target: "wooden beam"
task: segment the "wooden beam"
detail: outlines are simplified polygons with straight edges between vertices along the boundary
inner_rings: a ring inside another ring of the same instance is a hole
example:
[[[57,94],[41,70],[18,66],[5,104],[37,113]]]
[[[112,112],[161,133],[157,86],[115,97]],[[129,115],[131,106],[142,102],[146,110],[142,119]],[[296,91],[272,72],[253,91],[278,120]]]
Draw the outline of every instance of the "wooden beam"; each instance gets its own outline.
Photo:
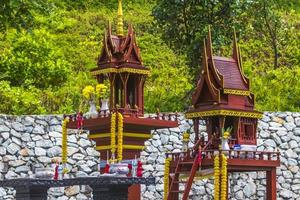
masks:
[[[277,196],[276,191],[276,168],[272,168],[270,171],[266,171],[267,184],[266,188],[267,190],[266,195],[267,193],[267,200],[276,200],[276,194]]]

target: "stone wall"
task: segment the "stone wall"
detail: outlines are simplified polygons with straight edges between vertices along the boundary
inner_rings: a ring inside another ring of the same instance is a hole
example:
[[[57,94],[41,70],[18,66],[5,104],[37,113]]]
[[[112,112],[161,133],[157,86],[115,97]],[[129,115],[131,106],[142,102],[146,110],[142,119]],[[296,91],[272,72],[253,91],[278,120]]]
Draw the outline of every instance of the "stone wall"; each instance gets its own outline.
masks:
[[[61,132],[61,124],[62,116],[21,116],[17,117],[11,116],[0,116],[0,179],[7,179],[19,177],[30,177],[35,169],[42,166],[46,167],[51,165],[51,160],[56,157],[59,157],[61,153],[61,141],[62,137]],[[99,153],[94,150],[94,145],[91,141],[87,139],[87,133],[78,135],[76,131],[69,131],[68,140],[68,162],[67,166],[70,170],[69,177],[75,177],[91,175],[97,175],[97,165],[99,157]],[[49,199],[53,199],[64,200],[68,199],[77,200],[91,199],[91,189],[87,186],[71,186],[73,187],[59,188],[53,188],[48,190]],[[0,199],[14,199],[15,190],[11,189],[5,188],[0,188]]]
[[[33,169],[42,165],[46,167],[50,165],[52,158],[58,157],[61,153],[61,124],[62,116],[19,116],[17,117],[4,115],[0,117],[0,179],[6,179],[18,177],[28,177],[32,175]],[[281,154],[281,167],[277,169],[278,191],[278,199],[300,199],[300,113],[265,113],[264,118],[259,122],[258,133],[258,150],[274,150],[279,147]],[[173,152],[180,151],[182,146],[182,133],[188,129],[193,133],[193,125],[191,120],[186,120],[182,115],[180,118],[180,126],[176,128],[160,130],[153,133],[153,138],[145,142],[146,149],[141,154],[141,158],[144,162],[145,176],[156,176],[156,186],[142,187],[143,199],[162,199],[163,191],[163,178],[164,172],[165,152]],[[87,139],[87,133],[78,135],[76,131],[69,131],[68,144],[68,167],[71,171],[69,175],[71,177],[93,175],[98,175],[97,168],[98,158],[98,154],[94,149],[94,143]],[[236,173],[229,176],[230,182],[231,199],[265,199],[265,173],[246,173],[240,174]],[[91,199],[91,189],[87,186],[72,186],[72,187],[52,189],[48,191],[49,195],[49,199]],[[213,180],[203,180],[196,182],[193,186],[190,199],[212,199],[213,189]],[[13,199],[15,191],[7,188],[0,188],[0,199]],[[200,123],[200,130],[202,134],[206,135],[204,125]],[[191,148],[194,135],[192,133],[189,145]]]
[[[259,120],[258,131],[258,150],[267,150],[274,151],[277,147],[281,154],[281,165],[277,170],[277,176],[278,200],[285,199],[289,200],[300,199],[300,173],[299,169],[300,163],[300,113],[281,112],[273,113],[265,112],[263,119]],[[193,124],[191,120],[187,120],[182,117],[180,119],[180,126],[177,128],[155,131],[152,138],[145,143],[146,148],[142,155],[142,159],[146,164],[144,167],[146,171],[144,176],[150,176],[152,175],[156,177],[156,186],[143,187],[144,199],[163,199],[163,180],[165,156],[163,152],[180,152],[182,145],[182,133],[188,129],[193,133]],[[229,199],[234,200],[245,199],[262,200],[266,199],[266,175],[262,172],[254,172],[250,173],[235,173],[229,175],[229,191],[231,195]],[[213,199],[213,191],[214,187],[212,179],[208,180],[197,181],[193,186],[190,195],[190,199],[195,199],[209,200]],[[204,124],[200,124],[199,131],[206,137]],[[190,139],[189,146],[193,147],[194,133]]]

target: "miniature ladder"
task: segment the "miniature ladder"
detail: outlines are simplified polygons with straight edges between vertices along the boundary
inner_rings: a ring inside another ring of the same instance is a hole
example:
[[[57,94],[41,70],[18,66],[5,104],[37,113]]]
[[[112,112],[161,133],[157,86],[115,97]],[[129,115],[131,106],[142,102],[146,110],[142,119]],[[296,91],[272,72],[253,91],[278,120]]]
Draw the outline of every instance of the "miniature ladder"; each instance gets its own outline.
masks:
[[[168,198],[166,199],[171,200],[178,200],[179,196],[180,195],[178,194],[183,192],[183,195],[182,200],[187,200],[188,198],[189,193],[195,177],[198,167],[202,165],[199,163],[198,154],[198,150],[200,143],[200,139],[196,144],[193,149],[197,154],[192,156],[194,156],[194,160],[193,161],[189,161],[188,157],[190,156],[188,155],[187,154],[186,158],[180,159],[177,160],[175,171],[173,177],[171,177],[171,183],[169,189]],[[183,181],[179,180],[180,173],[181,174],[185,174],[189,175],[187,181]],[[188,171],[183,171],[182,168],[187,165],[192,165],[191,170],[187,172]],[[179,190],[179,184],[181,183],[185,183],[185,189],[182,191]],[[204,150],[208,147],[211,142],[210,140],[203,149]],[[201,163],[201,158],[200,161]]]

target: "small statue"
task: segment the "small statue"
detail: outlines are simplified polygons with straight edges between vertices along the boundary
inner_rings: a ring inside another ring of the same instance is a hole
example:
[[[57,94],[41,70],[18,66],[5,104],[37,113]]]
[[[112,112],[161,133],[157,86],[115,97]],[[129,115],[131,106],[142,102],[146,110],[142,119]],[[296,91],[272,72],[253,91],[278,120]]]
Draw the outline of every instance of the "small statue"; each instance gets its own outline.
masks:
[[[224,132],[224,128],[223,131],[222,129],[223,135],[221,139],[222,140],[221,149],[226,151],[229,150],[230,150],[229,143],[228,145],[228,140],[230,136],[230,133],[232,129],[232,127],[227,128]]]

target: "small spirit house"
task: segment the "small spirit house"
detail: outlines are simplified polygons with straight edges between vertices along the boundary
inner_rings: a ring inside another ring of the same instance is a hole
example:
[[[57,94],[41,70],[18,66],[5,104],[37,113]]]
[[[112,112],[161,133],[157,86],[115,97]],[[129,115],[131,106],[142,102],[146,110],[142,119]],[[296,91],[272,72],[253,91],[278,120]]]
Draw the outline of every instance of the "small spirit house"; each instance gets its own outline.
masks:
[[[234,33],[232,58],[213,56],[211,33],[209,28],[208,37],[203,43],[202,67],[197,85],[192,97],[192,107],[186,114],[186,118],[192,119],[194,123],[195,141],[195,146],[186,151],[177,153],[166,153],[165,183],[164,200],[188,200],[193,181],[210,177],[214,177],[214,199],[218,200],[231,199],[228,184],[228,174],[234,172],[254,172],[261,171],[266,172],[266,200],[276,200],[276,167],[280,166],[279,152],[256,151],[257,137],[256,132],[258,119],[262,117],[262,113],[254,110],[254,96],[250,91],[250,86],[248,78],[243,73],[240,51]],[[208,139],[199,136],[199,124],[200,120],[205,121]]]
[[[232,58],[230,58],[215,56],[213,54],[211,36],[210,30],[209,29],[208,39],[204,41],[203,52],[203,58],[201,75],[194,93],[192,99],[193,108],[186,113],[187,118],[192,118],[195,124],[198,124],[199,119],[205,120],[209,138],[214,137],[212,144],[216,146],[220,144],[219,138],[222,136],[222,129],[232,128],[231,135],[230,144],[237,144],[256,145],[256,138],[257,120],[262,117],[262,113],[254,110],[254,96],[250,91],[249,79],[243,74],[242,67],[241,57],[235,34],[234,34]],[[195,139],[198,140],[198,134]]]
[[[157,113],[156,116],[152,116],[144,117],[144,85],[147,77],[150,73],[149,69],[144,66],[142,61],[132,25],[130,24],[126,35],[123,29],[123,16],[121,0],[119,0],[117,34],[113,35],[110,23],[104,35],[102,51],[98,59],[97,67],[91,71],[92,75],[96,77],[99,83],[103,83],[106,79],[110,84],[109,108],[105,110],[99,110],[97,118],[83,119],[83,129],[89,130],[89,138],[96,142],[96,149],[101,153],[101,160],[115,159],[118,161],[133,159],[144,149],[144,142],[151,137],[151,130],[157,129],[177,127],[178,125],[176,114]],[[76,128],[78,121],[78,117],[71,116],[72,119],[68,125],[68,128]]]

